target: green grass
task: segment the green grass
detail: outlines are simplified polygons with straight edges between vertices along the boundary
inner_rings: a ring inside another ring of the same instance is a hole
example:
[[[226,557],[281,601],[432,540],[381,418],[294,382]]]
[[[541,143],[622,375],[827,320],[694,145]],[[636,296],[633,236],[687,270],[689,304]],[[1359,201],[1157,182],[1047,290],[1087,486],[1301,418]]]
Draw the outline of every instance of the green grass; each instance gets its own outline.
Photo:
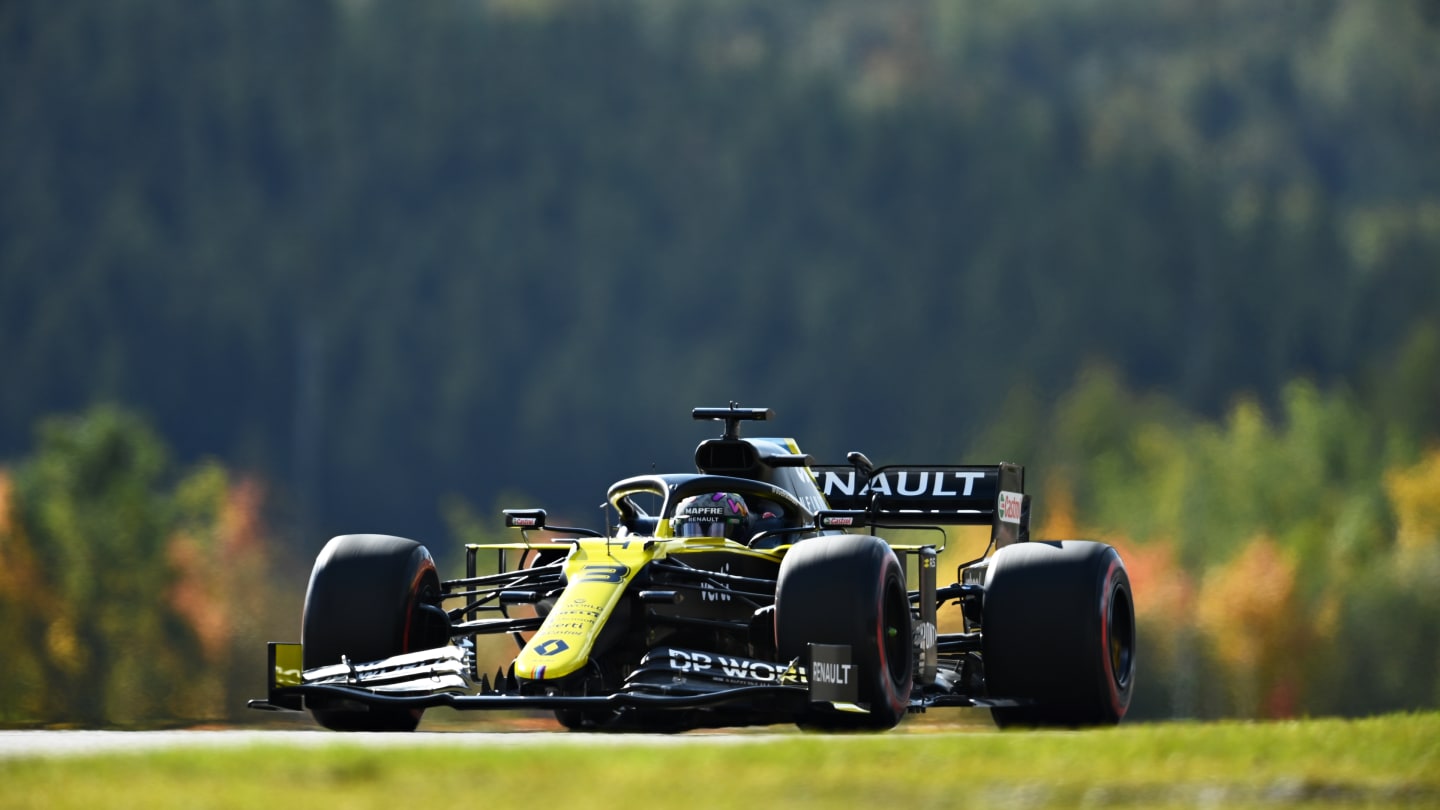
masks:
[[[944,729],[926,725],[885,735],[839,737],[776,732],[715,740],[692,734],[680,742],[665,738],[514,734],[495,746],[361,748],[339,735],[326,747],[270,745],[232,750],[213,749],[0,761],[0,807],[273,807],[380,807],[402,810],[447,806],[593,808],[675,807],[799,808],[863,807],[896,810],[921,807],[1440,807],[1440,713],[1362,719],[1269,723],[1166,723],[1079,732],[999,732],[983,728]]]

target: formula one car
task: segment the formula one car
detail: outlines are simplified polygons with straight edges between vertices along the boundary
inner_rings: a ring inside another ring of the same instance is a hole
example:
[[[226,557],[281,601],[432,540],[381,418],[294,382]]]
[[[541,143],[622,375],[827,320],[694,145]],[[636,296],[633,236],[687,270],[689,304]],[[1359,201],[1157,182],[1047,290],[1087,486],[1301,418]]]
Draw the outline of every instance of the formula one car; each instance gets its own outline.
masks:
[[[694,419],[724,422],[724,435],[698,444],[695,473],[644,475],[619,481],[608,489],[606,526],[600,530],[553,525],[541,509],[505,510],[505,524],[520,531],[521,542],[466,546],[466,576],[442,580],[425,545],[383,535],[344,535],[331,540],[315,562],[306,593],[300,643],[271,643],[269,697],[250,706],[270,710],[308,710],[318,724],[334,730],[413,731],[426,708],[546,710],[569,730],[675,731],[695,728],[788,723],[815,730],[885,730],[912,713],[939,707],[986,707],[1000,726],[1076,726],[1118,724],[1129,706],[1135,671],[1135,625],[1130,583],[1115,549],[1088,541],[1031,541],[1023,468],[1013,464],[875,466],[861,453],[850,453],[846,465],[817,465],[789,439],[741,438],[741,423],[770,419],[772,410],[731,407],[695,409]],[[946,526],[989,525],[987,554],[959,566],[955,583],[939,586],[936,568]],[[481,673],[476,641],[482,634],[510,634],[520,650],[495,673]],[[897,544],[877,536],[881,530],[933,528],[939,544]],[[958,603],[958,632],[937,632],[937,610]],[[480,574],[479,554],[496,550],[499,572]],[[506,553],[522,555],[519,565],[506,566]]]

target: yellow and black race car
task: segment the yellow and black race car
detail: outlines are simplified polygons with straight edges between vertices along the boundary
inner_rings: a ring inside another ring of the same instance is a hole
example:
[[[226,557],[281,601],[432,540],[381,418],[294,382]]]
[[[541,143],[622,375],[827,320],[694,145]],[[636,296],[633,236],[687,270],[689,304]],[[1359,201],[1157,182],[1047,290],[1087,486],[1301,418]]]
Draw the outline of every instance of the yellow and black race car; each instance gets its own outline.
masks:
[[[506,525],[520,530],[521,542],[468,547],[466,576],[443,580],[425,545],[387,535],[344,535],[330,541],[316,560],[306,594],[300,643],[271,643],[269,696],[250,705],[266,710],[308,710],[320,725],[337,730],[414,730],[426,708],[548,710],[572,730],[678,731],[692,728],[787,723],[815,730],[889,730],[910,713],[937,707],[985,707],[1000,725],[1079,726],[1118,723],[1127,711],[1134,679],[1135,621],[1130,585],[1122,560],[1109,545],[1085,541],[1031,541],[1023,468],[1013,464],[876,466],[858,452],[844,465],[817,465],[790,440],[740,437],[741,423],[772,418],[771,410],[732,405],[694,410],[694,419],[724,422],[723,436],[701,442],[695,453],[696,473],[637,476],[611,485],[604,530],[553,526],[542,509],[506,510]],[[937,561],[947,526],[990,525],[990,544],[980,558],[958,566],[955,583],[939,586]],[[519,654],[493,674],[481,672],[475,641],[482,634],[513,635]],[[879,536],[886,529],[934,528],[939,544],[897,544]],[[961,606],[958,632],[937,632],[937,609],[948,602]],[[478,574],[480,553],[497,551],[499,573]],[[506,555],[519,551],[523,562],[506,571]]]

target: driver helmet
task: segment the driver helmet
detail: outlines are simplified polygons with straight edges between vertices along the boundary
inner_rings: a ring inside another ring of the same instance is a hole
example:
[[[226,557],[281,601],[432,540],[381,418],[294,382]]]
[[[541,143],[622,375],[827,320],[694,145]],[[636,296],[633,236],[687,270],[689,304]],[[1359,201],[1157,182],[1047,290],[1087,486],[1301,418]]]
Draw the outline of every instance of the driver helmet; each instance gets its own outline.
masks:
[[[748,540],[748,530],[750,523],[750,512],[743,498],[737,494],[721,492],[688,497],[680,502],[671,521],[672,535],[676,537],[724,537],[741,542]]]

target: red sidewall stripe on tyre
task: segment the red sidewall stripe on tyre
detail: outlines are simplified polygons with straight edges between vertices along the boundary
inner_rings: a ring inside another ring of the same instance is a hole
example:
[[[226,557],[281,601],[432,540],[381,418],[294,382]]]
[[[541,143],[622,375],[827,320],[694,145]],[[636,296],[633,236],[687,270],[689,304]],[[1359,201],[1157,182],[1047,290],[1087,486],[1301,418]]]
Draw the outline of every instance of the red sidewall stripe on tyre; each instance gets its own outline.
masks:
[[[1114,662],[1111,650],[1111,629],[1110,613],[1113,594],[1116,589],[1114,575],[1121,562],[1112,556],[1103,578],[1103,595],[1100,606],[1100,613],[1103,667],[1108,698],[1117,716],[1123,716],[1126,708],[1121,701],[1122,686],[1116,676]]]
[[[414,579],[410,584],[406,600],[405,615],[403,625],[401,652],[405,653],[412,652],[410,636],[414,625],[414,617],[421,585],[427,573],[436,570],[431,560],[425,559],[418,568]]]
[[[894,559],[886,559],[880,570],[879,593],[877,624],[877,642],[878,668],[885,694],[883,696],[892,709],[900,713],[908,704],[908,696],[899,695],[890,672],[885,634],[886,630],[885,611],[888,600],[888,574]]]

